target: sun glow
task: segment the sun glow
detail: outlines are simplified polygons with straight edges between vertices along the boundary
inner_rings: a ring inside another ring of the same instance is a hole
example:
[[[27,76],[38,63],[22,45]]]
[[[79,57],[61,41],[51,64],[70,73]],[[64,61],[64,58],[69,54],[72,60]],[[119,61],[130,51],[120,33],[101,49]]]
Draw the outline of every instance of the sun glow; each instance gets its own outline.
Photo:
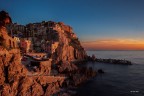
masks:
[[[103,39],[99,40],[86,42],[82,42],[82,44],[86,50],[144,50],[144,40],[130,39]]]

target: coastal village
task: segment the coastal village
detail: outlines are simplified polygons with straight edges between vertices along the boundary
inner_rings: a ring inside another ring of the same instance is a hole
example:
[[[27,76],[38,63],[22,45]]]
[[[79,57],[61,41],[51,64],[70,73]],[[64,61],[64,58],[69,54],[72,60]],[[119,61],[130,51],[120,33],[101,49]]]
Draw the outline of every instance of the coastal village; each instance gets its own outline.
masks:
[[[77,37],[74,33],[72,27],[68,26],[61,22],[45,21],[38,23],[32,23],[25,25],[20,25],[12,22],[12,20],[7,12],[1,10],[0,15],[0,76],[1,74],[0,81],[0,96],[49,96],[53,95],[64,96],[70,96],[76,92],[68,91],[67,89],[71,88],[78,85],[92,77],[96,76],[96,72],[91,69],[93,68],[84,68],[76,66],[76,62],[81,62],[88,57],[84,49],[81,45]]]
[[[28,68],[32,65],[35,66],[36,63],[37,62],[41,63],[37,65],[41,65],[44,64],[42,63],[47,61],[47,64],[44,66],[50,68],[46,68],[48,72],[47,76],[48,75],[50,75],[51,67],[51,61],[52,61],[51,57],[55,52],[55,51],[57,48],[59,43],[57,39],[59,38],[55,35],[59,33],[58,32],[64,33],[65,31],[68,32],[69,32],[71,38],[77,39],[76,35],[72,32],[72,28],[70,26],[66,25],[63,25],[65,24],[61,22],[55,23],[57,22],[50,21],[46,22],[44,21],[40,23],[27,24],[26,26],[17,24],[15,23],[10,24],[7,26],[8,34],[11,38],[12,39],[6,38],[8,43],[7,42],[7,46],[9,46],[9,48],[13,48],[17,47],[20,48],[20,49],[22,56],[21,60],[23,64],[27,66]],[[67,38],[63,38],[62,40],[63,40],[62,42],[68,43],[65,39]]]
[[[53,53],[58,45],[58,42],[50,41],[49,38],[49,34],[57,34],[57,32],[61,32],[64,33],[64,31],[69,32],[70,36],[74,37],[72,38],[77,38],[75,34],[72,32],[72,28],[70,26],[66,25],[63,25],[65,24],[61,22],[55,23],[57,22],[50,21],[46,22],[44,21],[40,23],[32,23],[25,25],[27,26],[16,24],[18,23],[11,24],[7,26],[8,32],[8,34],[16,40],[18,45],[20,46],[22,52],[26,52],[26,53],[34,51],[37,52],[49,52]],[[50,38],[56,39],[56,37],[52,37]]]
[[[87,62],[103,62],[105,63],[129,65],[131,62],[125,60],[105,59],[99,59],[92,55],[92,57],[87,55],[86,52],[82,46],[76,35],[73,31],[72,27],[61,22],[48,21],[44,21],[37,23],[30,23],[26,25],[21,25],[16,23],[12,23],[12,20],[8,13],[2,10],[0,13],[0,76],[1,74],[0,81],[0,96],[72,96],[76,95],[76,92],[72,90],[77,86],[86,81],[94,77],[99,73],[104,73],[103,69],[95,70],[91,67],[84,67],[83,65]]]

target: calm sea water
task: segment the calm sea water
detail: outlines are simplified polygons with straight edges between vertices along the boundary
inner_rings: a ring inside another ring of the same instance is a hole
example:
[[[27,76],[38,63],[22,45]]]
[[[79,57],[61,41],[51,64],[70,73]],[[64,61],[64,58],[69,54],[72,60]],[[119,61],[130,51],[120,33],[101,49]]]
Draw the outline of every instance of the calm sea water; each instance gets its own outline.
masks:
[[[89,63],[85,66],[94,68],[96,70],[100,68],[101,68],[107,73],[100,75],[98,75],[94,78],[90,80],[82,85],[77,89],[78,95],[79,96],[144,96],[144,51],[88,51],[87,53],[90,55],[95,54],[97,58],[107,58],[124,59],[129,60],[136,64],[130,65],[116,65],[112,64],[96,63]]]
[[[101,58],[110,59],[108,58],[117,59],[124,59],[132,61],[133,63],[140,64],[144,64],[144,51],[87,51],[87,54],[91,56],[93,53],[97,58]]]

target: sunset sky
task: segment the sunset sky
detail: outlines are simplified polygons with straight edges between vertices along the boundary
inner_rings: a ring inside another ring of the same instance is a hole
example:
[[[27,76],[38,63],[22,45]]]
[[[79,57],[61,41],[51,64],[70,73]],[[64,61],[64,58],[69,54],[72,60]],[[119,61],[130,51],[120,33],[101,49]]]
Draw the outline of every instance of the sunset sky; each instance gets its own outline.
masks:
[[[0,10],[3,10],[8,11],[14,22],[16,22],[19,24],[27,24],[31,22],[40,22],[44,20],[47,21],[52,20],[57,22],[60,21],[64,22],[69,25],[73,27],[74,31],[77,35],[85,48],[85,49],[90,50],[144,50],[144,0],[0,0]]]

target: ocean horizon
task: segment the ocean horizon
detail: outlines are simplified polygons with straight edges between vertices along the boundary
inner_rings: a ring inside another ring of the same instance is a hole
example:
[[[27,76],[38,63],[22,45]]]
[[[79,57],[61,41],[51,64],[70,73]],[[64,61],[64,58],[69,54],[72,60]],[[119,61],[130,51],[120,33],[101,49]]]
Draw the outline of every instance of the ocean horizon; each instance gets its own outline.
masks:
[[[136,50],[131,50],[125,51],[127,50],[121,51],[123,50],[119,51],[121,50],[116,51],[114,50],[115,51],[110,50],[110,51],[105,50],[101,51],[103,50],[99,51],[86,51],[89,56],[92,56],[93,54],[97,57],[95,58],[109,59],[119,59],[128,60],[132,62],[134,64],[144,64],[144,51]]]

